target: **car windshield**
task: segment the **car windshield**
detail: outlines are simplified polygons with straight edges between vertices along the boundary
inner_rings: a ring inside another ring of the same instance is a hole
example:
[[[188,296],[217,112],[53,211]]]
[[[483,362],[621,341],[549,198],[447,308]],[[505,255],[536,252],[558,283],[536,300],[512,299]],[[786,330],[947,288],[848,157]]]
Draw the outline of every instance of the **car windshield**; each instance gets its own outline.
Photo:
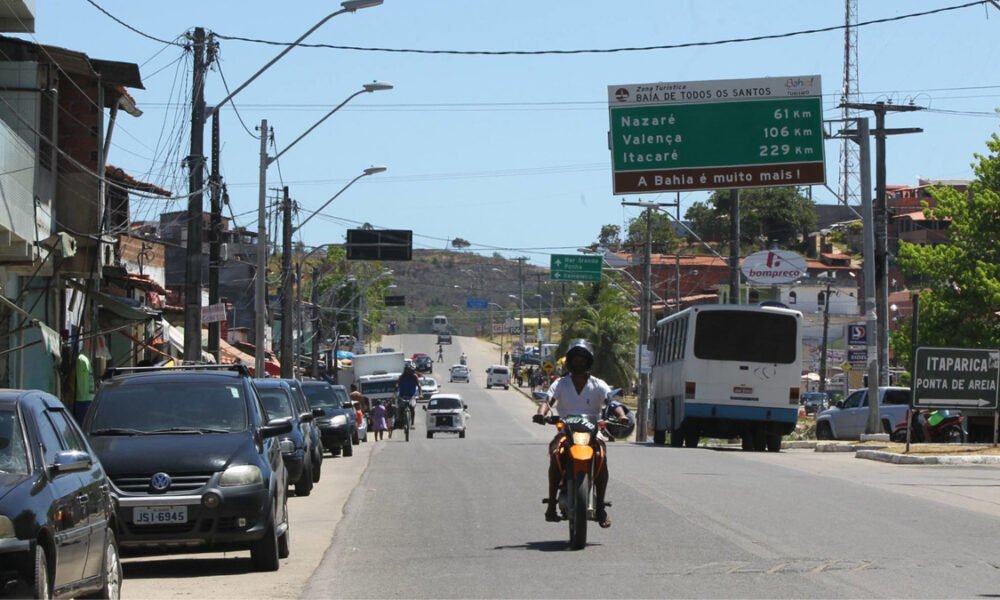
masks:
[[[437,409],[441,410],[452,409],[458,409],[462,408],[462,402],[459,398],[446,397],[441,398],[435,398],[430,401],[429,405],[429,409]]]
[[[343,403],[336,395],[334,389],[331,385],[303,385],[303,390],[311,408],[341,408]]]
[[[96,409],[90,427],[89,434],[100,435],[104,432],[125,431],[132,433],[167,433],[188,431],[235,432],[247,430],[247,415],[243,386],[236,383],[217,384],[200,379],[195,381],[181,381],[145,382],[108,387],[102,390],[92,409]]]
[[[504,375],[508,374],[508,372],[507,368],[503,367],[495,367],[492,369],[492,373],[496,375]]]
[[[437,385],[436,381],[432,378],[427,377],[423,377],[420,381],[422,387],[436,387]]]
[[[259,389],[259,394],[267,412],[269,420],[274,420],[293,416],[293,412],[291,404],[291,399],[283,388],[266,388],[264,389]]]
[[[13,409],[1,408],[0,413],[0,473],[26,474],[28,467],[27,453],[19,419],[17,413]]]

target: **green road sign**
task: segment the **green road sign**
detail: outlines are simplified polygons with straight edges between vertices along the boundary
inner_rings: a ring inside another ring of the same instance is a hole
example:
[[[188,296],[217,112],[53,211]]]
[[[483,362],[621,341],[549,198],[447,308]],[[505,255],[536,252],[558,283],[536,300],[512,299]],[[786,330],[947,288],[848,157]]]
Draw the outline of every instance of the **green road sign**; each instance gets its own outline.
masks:
[[[1000,350],[989,349],[942,348],[920,347],[916,349],[915,367],[913,381],[913,405],[917,407],[960,408],[996,408],[998,400],[998,387],[1000,376]]]
[[[550,262],[550,276],[552,280],[565,281],[599,282],[601,278],[601,272],[603,257],[599,256],[564,255],[552,255]]]
[[[825,182],[821,85],[820,76],[769,78],[609,86],[610,140],[615,195],[665,191],[821,184]]]

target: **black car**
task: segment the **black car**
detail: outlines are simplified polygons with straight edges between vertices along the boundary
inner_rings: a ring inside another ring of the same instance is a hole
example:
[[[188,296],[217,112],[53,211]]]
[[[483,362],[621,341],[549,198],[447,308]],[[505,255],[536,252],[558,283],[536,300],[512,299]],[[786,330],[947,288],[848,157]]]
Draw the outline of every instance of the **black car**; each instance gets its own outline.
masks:
[[[434,363],[432,358],[429,354],[419,353],[418,354],[414,354],[413,359],[415,366],[415,371],[419,373],[432,373]]]
[[[0,594],[5,592],[42,598],[91,594],[106,598],[119,598],[122,580],[122,567],[119,559],[115,512],[104,468],[59,399],[43,392],[34,390],[0,390]],[[31,593],[17,587],[32,585]]]
[[[816,414],[830,407],[830,400],[829,395],[825,392],[803,392],[801,401],[806,414]]]
[[[312,440],[310,436],[310,429],[314,416],[311,410],[301,410],[293,397],[293,392],[286,381],[279,379],[255,379],[254,381],[270,421],[290,419],[292,423],[292,431],[281,436],[282,442],[288,442],[282,450],[283,461],[288,472],[288,484],[294,484],[296,496],[307,496],[311,493],[314,483],[313,474],[314,470]]]
[[[319,428],[323,446],[334,455],[342,453],[346,457],[353,456],[353,446],[358,438],[356,412],[346,390],[343,386],[331,384],[325,381],[311,380],[302,382],[302,388],[311,408],[323,410],[323,415],[315,418],[314,422]]]
[[[315,422],[309,422],[307,426],[312,443],[311,446],[313,462],[313,482],[316,483],[320,481],[323,458],[323,446],[319,428]],[[294,379],[283,379],[289,386],[292,392],[294,404],[299,412],[311,412],[314,417],[321,416],[319,412],[311,408],[307,399],[302,389],[301,381]]]
[[[123,552],[172,552],[250,550],[253,567],[261,572],[278,570],[280,559],[289,555],[289,527],[286,492],[287,477],[278,436],[291,432],[292,424],[288,419],[271,422],[245,365],[200,365],[196,366],[111,369],[91,404],[83,428],[108,474],[117,505],[119,539]]]

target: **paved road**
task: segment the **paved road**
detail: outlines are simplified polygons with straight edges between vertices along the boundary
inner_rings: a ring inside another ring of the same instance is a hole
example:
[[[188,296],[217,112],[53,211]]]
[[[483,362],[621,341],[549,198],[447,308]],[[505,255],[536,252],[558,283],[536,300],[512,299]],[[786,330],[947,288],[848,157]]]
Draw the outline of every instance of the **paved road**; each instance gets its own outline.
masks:
[[[441,372],[444,390],[463,393],[471,416],[467,438],[441,434],[426,440],[419,410],[417,435],[407,444],[400,438],[362,445],[354,457],[326,462],[323,480],[310,498],[292,499],[293,553],[277,574],[252,574],[245,553],[229,558],[128,559],[126,566],[125,596],[142,597],[474,598],[499,597],[724,597],[728,598],[967,597],[1000,593],[1000,468],[993,466],[902,466],[856,459],[849,454],[789,450],[777,454],[662,447],[617,443],[610,446],[612,529],[592,529],[590,544],[579,553],[566,550],[567,526],[544,523],[545,446],[554,431],[529,422],[534,405],[516,390],[484,390],[485,367],[496,360],[493,351],[472,340],[457,338],[453,347],[445,346],[446,364],[453,364],[463,349],[469,354],[473,380],[468,384],[449,384]],[[384,343],[407,352],[435,350],[432,336],[403,336]]]

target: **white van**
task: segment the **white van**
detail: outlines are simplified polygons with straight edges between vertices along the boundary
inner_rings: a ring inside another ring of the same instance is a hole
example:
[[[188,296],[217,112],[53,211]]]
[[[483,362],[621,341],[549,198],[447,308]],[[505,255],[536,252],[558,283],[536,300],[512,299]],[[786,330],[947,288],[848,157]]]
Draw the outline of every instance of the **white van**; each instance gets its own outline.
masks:
[[[443,333],[448,331],[448,318],[444,315],[437,315],[433,317],[432,324],[432,331],[436,333]]]
[[[489,389],[493,386],[501,386],[505,389],[509,389],[510,383],[510,370],[505,365],[491,365],[486,371],[487,375],[486,388]]]

